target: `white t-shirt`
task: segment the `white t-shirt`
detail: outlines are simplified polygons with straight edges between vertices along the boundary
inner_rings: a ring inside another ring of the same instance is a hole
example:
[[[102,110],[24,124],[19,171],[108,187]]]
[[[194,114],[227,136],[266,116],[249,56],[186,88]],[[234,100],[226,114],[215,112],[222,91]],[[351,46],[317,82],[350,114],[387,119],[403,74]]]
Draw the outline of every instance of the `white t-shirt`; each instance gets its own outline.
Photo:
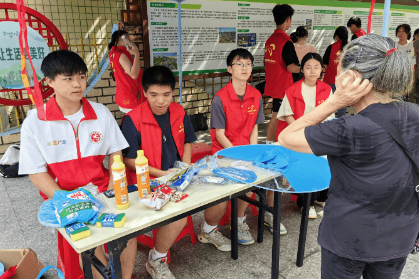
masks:
[[[21,145],[19,170],[19,174],[34,174],[43,172],[47,172],[47,165],[55,165],[60,169],[56,174],[58,177],[63,172],[71,171],[76,172],[79,167],[77,160],[78,156],[77,139],[79,142],[81,159],[85,160],[98,161],[103,161],[103,157],[126,148],[129,146],[118,125],[108,108],[101,104],[88,102],[88,106],[92,106],[93,111],[96,115],[97,119],[79,121],[85,116],[82,111],[80,117],[78,112],[69,118],[75,118],[75,123],[71,124],[67,121],[43,121],[38,119],[36,109],[30,110],[22,126],[21,133]],[[78,130],[78,139],[75,138],[75,134],[72,127],[77,122]],[[49,116],[48,110],[46,115]]]
[[[411,41],[407,41],[409,42],[405,45],[401,45],[398,43],[396,43],[396,48],[401,51],[405,52],[406,54],[409,58],[409,60],[412,66],[416,64],[416,61],[415,56],[413,42]]]
[[[65,116],[63,117],[70,121],[76,131],[77,131],[78,124],[79,124],[81,120],[84,116],[83,111],[83,105],[82,105],[79,111],[76,113],[72,115],[68,116]]]
[[[311,87],[311,86],[306,85],[303,81],[302,86],[302,95],[304,100],[305,106],[304,114],[306,114],[313,110],[316,106],[316,86]],[[282,121],[286,121],[284,116],[293,116],[294,114],[286,95],[285,95],[280,108],[277,115],[277,118]],[[334,113],[329,116],[326,120],[329,120],[335,118],[335,117]],[[332,90],[330,94],[331,96],[332,94]]]

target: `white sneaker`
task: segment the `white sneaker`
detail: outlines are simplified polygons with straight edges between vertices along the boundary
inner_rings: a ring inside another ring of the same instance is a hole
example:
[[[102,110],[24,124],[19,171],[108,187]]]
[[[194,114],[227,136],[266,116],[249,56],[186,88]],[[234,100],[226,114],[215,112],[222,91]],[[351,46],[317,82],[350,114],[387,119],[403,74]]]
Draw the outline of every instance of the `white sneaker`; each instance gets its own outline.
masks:
[[[201,227],[201,231],[199,235],[197,235],[198,240],[202,243],[210,243],[214,245],[218,250],[223,251],[231,251],[231,241],[227,238],[220,232],[219,233],[218,227],[217,227],[209,233],[208,234],[204,232],[202,228],[203,224],[202,222]]]
[[[317,217],[317,212],[315,210],[314,206],[310,206],[309,213],[309,214],[308,218],[311,219],[316,219]]]
[[[244,219],[242,223],[240,222],[238,222],[238,243],[244,245],[250,245],[254,243],[255,242],[254,239],[250,233],[248,225],[246,223],[246,216],[244,216]]]
[[[264,218],[264,225],[270,228],[271,233],[273,233],[273,216],[270,212],[266,212]],[[283,224],[281,222],[280,225],[280,235],[284,235],[287,234],[287,230]]]
[[[314,201],[314,203],[322,207],[323,209],[325,205],[325,202]]]
[[[146,269],[149,274],[152,278],[153,279],[175,279],[175,278],[169,268],[167,262],[167,257],[160,258],[155,260],[155,261],[150,260],[150,254],[153,250],[150,250],[149,255],[149,259],[146,264]]]

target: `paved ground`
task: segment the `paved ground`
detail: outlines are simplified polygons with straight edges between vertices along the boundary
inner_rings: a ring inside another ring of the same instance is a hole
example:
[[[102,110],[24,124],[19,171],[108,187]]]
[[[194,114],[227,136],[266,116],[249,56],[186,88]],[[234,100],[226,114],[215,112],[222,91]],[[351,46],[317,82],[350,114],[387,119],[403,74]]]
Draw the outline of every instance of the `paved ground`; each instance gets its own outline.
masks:
[[[57,254],[56,233],[53,229],[42,227],[37,220],[37,215],[42,199],[28,177],[12,179],[0,178],[0,202],[2,210],[0,210],[0,249],[7,249],[30,248],[36,251],[40,260],[46,265],[56,265]],[[199,279],[225,278],[232,279],[239,278],[254,279],[270,278],[272,236],[268,229],[265,229],[264,242],[245,247],[239,246],[239,258],[236,262],[230,258],[230,253],[220,252],[210,245],[197,242],[193,246],[187,237],[172,246],[171,253],[171,260],[170,267],[176,278]],[[291,200],[290,195],[283,195],[282,214],[283,222],[288,230],[288,235],[281,236],[280,279],[312,279],[320,278],[320,248],[316,241],[318,229],[321,219],[309,220],[304,266],[300,268],[295,266],[300,219],[300,212],[295,204]],[[134,274],[134,278],[149,278],[145,269],[145,264],[149,249],[143,245],[139,244]],[[419,255],[410,255],[402,275],[403,279],[419,278],[418,272],[419,264]],[[248,224],[255,239],[257,235],[257,217],[252,216],[250,207],[247,211]],[[203,219],[203,213],[197,213],[193,217],[195,232],[199,233],[199,226]],[[209,142],[209,133],[200,132],[197,140]],[[221,232],[228,236],[230,235],[229,226],[220,227]],[[260,126],[260,135],[266,135],[266,124]],[[57,278],[52,272],[47,278]],[[323,209],[319,207],[315,208],[319,212]],[[261,137],[259,141],[263,142],[265,138]]]

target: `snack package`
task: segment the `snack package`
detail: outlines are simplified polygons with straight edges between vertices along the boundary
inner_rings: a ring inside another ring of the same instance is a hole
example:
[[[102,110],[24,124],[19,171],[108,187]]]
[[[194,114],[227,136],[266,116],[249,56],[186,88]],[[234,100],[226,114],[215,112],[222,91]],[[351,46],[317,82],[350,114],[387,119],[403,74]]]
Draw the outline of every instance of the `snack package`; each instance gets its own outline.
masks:
[[[184,191],[188,185],[194,175],[196,174],[194,169],[191,167],[189,167],[185,169],[176,174],[170,179],[167,181],[166,185],[173,189],[177,191]]]
[[[177,203],[188,197],[190,195],[188,195],[183,192],[179,191],[175,191],[172,195],[170,199],[170,201],[176,202]]]
[[[150,188],[151,192],[153,192],[157,191],[162,188],[165,184],[162,182],[156,179],[150,179]]]
[[[170,199],[172,195],[175,191],[171,189],[167,186],[164,186],[164,187],[157,191],[151,193],[144,198],[140,199],[139,201],[148,207],[152,208],[155,210],[160,210]]]
[[[173,189],[177,191],[184,191],[191,181],[195,175],[199,173],[203,170],[209,168],[210,162],[212,166],[213,161],[212,156],[205,156],[196,163],[195,165],[191,166],[187,164],[182,162],[176,161],[173,168],[183,168],[179,173],[175,174],[172,178],[167,181],[166,185]]]
[[[98,217],[98,215],[103,208],[103,204],[98,200],[96,200],[90,192],[80,187],[79,189],[71,191],[57,190],[54,192],[53,201],[52,199],[55,209],[55,214],[59,222],[62,227],[77,222],[81,222],[83,223],[88,222],[91,224],[95,224]]]

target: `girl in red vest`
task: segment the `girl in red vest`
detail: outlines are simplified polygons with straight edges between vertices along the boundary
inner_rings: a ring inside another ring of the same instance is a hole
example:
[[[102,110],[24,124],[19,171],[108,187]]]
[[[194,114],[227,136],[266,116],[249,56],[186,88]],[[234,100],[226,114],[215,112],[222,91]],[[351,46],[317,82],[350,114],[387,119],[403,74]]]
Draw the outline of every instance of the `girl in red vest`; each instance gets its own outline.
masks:
[[[116,85],[115,103],[118,104],[120,111],[127,113],[142,103],[145,99],[141,83],[142,71],[140,67],[139,54],[139,50],[135,44],[126,45],[122,37],[129,41],[127,31],[119,30],[112,34],[111,42],[109,44],[109,53],[110,63],[112,67]]]
[[[297,119],[306,114],[325,101],[332,93],[330,85],[327,84],[319,80],[321,78],[323,63],[321,56],[316,53],[308,53],[303,58],[301,62],[301,67],[304,78],[290,86],[285,92],[285,96],[278,112],[279,126],[277,130],[277,137],[282,130]],[[317,200],[320,205],[323,205],[327,195],[326,191],[319,194],[313,193],[310,207],[309,218],[315,219],[317,216],[314,206],[314,202]],[[301,208],[303,204],[302,196],[296,199],[297,205]],[[334,119],[334,114],[331,114],[328,119]]]
[[[348,42],[348,29],[344,26],[339,26],[334,33],[333,38],[336,42],[328,46],[325,53],[323,57],[323,63],[327,66],[323,80],[326,84],[335,84],[335,79],[337,71],[337,67],[339,62],[339,57],[343,49]]]

